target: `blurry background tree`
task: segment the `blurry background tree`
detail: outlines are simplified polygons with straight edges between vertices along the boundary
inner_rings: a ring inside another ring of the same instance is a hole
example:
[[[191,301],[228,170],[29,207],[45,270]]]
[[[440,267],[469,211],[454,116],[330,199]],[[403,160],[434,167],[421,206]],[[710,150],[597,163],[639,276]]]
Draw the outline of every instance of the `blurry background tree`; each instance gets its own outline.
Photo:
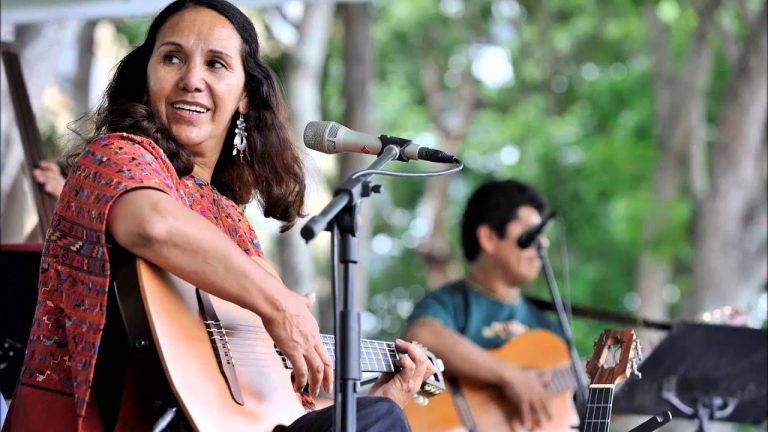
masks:
[[[463,267],[457,232],[464,201],[478,184],[491,177],[516,177],[540,187],[560,214],[561,229],[550,228],[553,262],[559,275],[565,253],[571,265],[570,280],[560,278],[561,287],[574,303],[660,319],[692,318],[707,310],[728,304],[747,309],[757,325],[764,325],[766,310],[766,219],[766,0],[550,0],[400,0],[391,2],[353,3],[334,8],[332,2],[274,2],[249,12],[259,28],[267,58],[284,84],[298,138],[308,120],[331,120],[363,132],[408,137],[421,144],[457,153],[467,164],[462,173],[429,181],[381,178],[385,193],[369,198],[364,216],[358,282],[365,336],[387,338],[399,335],[415,300],[445,280],[461,276]],[[318,288],[320,309],[329,310],[327,234],[323,234],[307,249],[296,235],[301,223],[288,235],[275,237],[277,225],[260,219],[255,208],[248,212],[289,286],[301,292]],[[330,197],[328,190],[374,159],[362,156],[326,156],[313,153],[306,158],[310,173],[307,214],[317,213]],[[6,136],[9,110],[3,101],[3,227],[7,221],[7,178],[16,167]],[[576,319],[576,343],[583,356],[591,350],[592,340],[606,324]],[[118,38],[134,44],[142,39],[147,20],[117,20]],[[22,51],[29,83],[43,62],[34,51]],[[423,171],[440,168],[420,162],[390,166],[398,170]],[[32,96],[43,126],[53,122],[51,112]],[[542,282],[530,288],[531,295],[548,297]],[[17,43],[25,50],[24,28],[17,28]],[[330,315],[320,313],[324,329],[330,331]],[[77,31],[67,43],[76,50]],[[33,87],[41,95],[47,83]],[[102,72],[91,80],[106,81]]]

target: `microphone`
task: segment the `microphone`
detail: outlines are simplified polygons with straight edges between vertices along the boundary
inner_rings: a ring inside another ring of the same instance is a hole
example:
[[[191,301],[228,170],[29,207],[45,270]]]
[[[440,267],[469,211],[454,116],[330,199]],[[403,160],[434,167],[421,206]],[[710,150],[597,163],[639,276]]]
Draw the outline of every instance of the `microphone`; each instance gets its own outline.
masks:
[[[517,244],[521,249],[524,249],[530,247],[543,231],[550,220],[554,218],[557,214],[553,211],[544,217],[541,222],[532,228],[524,232],[518,237]]]
[[[423,147],[406,139],[384,135],[377,137],[352,130],[335,122],[323,121],[313,121],[308,123],[304,130],[303,139],[306,147],[327,154],[333,154],[347,152],[379,155],[387,145],[392,144],[397,145],[400,149],[398,160],[405,161],[416,159],[439,163],[460,163],[459,159],[454,156],[439,150]]]

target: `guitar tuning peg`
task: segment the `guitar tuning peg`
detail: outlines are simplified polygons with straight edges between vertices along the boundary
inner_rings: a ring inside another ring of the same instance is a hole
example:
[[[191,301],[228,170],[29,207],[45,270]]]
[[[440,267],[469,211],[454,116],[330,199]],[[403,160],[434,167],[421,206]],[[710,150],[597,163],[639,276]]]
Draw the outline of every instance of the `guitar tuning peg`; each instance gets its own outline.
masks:
[[[426,406],[429,402],[428,398],[421,394],[417,393],[418,394],[414,394],[412,398],[415,403],[421,406]]]
[[[642,346],[639,339],[636,339],[635,342],[636,353],[638,361],[641,362],[643,361],[643,355]]]

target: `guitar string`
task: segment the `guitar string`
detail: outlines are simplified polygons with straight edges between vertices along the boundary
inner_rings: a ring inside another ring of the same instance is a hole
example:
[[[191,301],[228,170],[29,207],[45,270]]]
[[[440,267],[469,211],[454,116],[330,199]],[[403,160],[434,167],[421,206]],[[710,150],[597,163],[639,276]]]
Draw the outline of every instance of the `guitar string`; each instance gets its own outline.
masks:
[[[277,353],[282,358],[286,360],[286,356],[272,349],[256,350],[245,350],[241,348],[240,344],[267,339],[268,333],[262,328],[258,326],[253,326],[234,324],[234,326],[248,327],[256,329],[247,331],[227,329],[230,325],[214,332],[223,333],[230,344],[229,348],[236,362],[243,362],[260,361]],[[392,361],[399,359],[392,343],[362,339],[362,347],[361,366],[367,371],[379,371],[388,372],[397,370]],[[332,337],[328,335],[321,335],[323,344],[332,360],[335,360],[334,350],[335,346]],[[382,349],[387,349],[388,355],[385,362]],[[231,333],[245,333],[245,336],[237,336]],[[393,349],[388,350],[390,344]]]
[[[272,349],[254,351],[242,349],[238,344],[264,339],[268,334],[264,328],[260,326],[234,323],[222,327],[222,331],[229,342],[233,343],[230,347],[231,352],[236,355],[236,361],[241,362],[261,361],[272,356]],[[361,339],[361,365],[365,368],[376,370],[393,371],[397,369],[392,361],[398,359],[393,343]],[[563,366],[552,371],[552,375],[547,385],[548,393],[557,394],[569,388],[572,381],[571,376],[567,367]],[[333,352],[335,348],[334,338],[329,335],[321,335],[322,341],[332,361],[336,360]],[[250,330],[239,330],[235,327],[242,327]],[[280,357],[285,360],[286,356],[279,353]],[[382,347],[386,349],[386,359]]]

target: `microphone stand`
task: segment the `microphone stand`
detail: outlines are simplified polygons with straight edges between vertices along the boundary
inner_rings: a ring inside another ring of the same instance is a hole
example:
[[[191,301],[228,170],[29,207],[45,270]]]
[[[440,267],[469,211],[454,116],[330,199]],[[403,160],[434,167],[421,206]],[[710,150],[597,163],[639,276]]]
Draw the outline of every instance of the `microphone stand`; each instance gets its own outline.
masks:
[[[546,282],[549,289],[558,319],[558,323],[569,349],[571,364],[577,386],[576,393],[576,400],[577,410],[579,414],[581,426],[583,429],[583,422],[588,394],[588,389],[581,371],[578,354],[575,349],[572,333],[560,295],[551,265],[546,250],[542,245],[539,239],[535,239],[535,244],[538,255],[541,260]]]
[[[333,199],[319,214],[311,218],[301,229],[301,236],[309,243],[320,231],[331,230],[332,281],[335,345],[336,352],[335,359],[336,377],[334,415],[334,432],[344,431],[349,432],[356,430],[356,396],[361,378],[360,353],[360,313],[355,308],[354,274],[358,251],[357,230],[359,219],[360,200],[380,191],[380,186],[371,184],[369,179],[372,174],[365,174],[358,176],[351,176],[335,190]],[[386,146],[368,169],[379,170],[387,163],[399,157],[402,146],[392,143],[383,142]],[[343,269],[343,289],[340,294],[337,271],[340,264]]]

